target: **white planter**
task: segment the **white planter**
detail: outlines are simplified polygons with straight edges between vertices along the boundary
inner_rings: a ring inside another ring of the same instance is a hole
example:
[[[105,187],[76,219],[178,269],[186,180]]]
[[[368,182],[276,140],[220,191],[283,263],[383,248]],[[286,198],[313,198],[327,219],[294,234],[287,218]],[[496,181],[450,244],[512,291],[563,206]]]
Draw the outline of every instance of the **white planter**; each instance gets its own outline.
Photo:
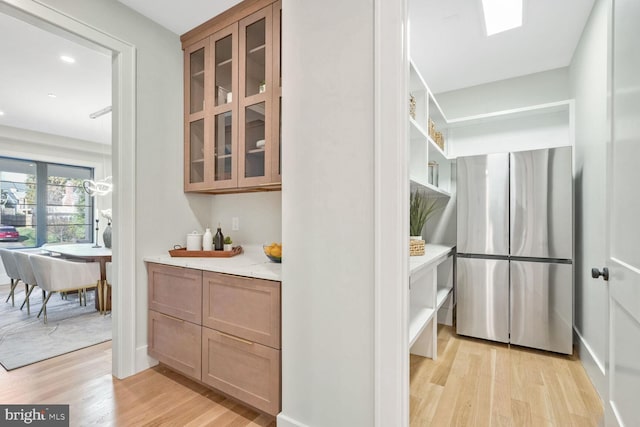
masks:
[[[223,248],[225,252],[226,251],[232,251],[232,246],[234,245],[230,244],[224,244]]]
[[[410,236],[410,240],[422,240],[422,236]]]

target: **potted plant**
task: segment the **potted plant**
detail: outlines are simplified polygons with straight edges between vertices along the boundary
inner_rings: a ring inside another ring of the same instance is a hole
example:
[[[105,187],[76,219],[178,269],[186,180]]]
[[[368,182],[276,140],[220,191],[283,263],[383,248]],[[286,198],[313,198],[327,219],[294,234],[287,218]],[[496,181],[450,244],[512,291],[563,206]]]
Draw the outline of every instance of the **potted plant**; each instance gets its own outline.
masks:
[[[229,235],[224,238],[224,251],[232,251],[232,240]]]
[[[432,198],[417,189],[416,191],[412,192],[410,196],[410,233],[411,239],[422,240],[422,231],[428,218],[439,209],[438,203],[438,199]]]

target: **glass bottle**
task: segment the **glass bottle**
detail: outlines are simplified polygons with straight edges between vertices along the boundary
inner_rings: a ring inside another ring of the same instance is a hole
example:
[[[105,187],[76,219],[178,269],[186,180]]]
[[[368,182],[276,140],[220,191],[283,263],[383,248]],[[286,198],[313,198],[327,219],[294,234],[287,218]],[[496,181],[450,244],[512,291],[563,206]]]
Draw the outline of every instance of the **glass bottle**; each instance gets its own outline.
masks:
[[[220,222],[218,225],[217,231],[215,235],[213,240],[214,244],[214,249],[217,251],[222,251],[224,248],[224,237],[222,232]]]

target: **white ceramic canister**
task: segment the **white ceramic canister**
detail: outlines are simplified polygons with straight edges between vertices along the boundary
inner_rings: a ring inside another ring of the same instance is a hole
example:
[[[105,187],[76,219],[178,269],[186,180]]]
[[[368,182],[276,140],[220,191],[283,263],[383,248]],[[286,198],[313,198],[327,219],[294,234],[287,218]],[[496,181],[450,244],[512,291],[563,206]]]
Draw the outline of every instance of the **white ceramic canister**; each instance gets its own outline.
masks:
[[[213,250],[213,236],[211,232],[210,228],[206,228],[206,230],[203,237],[202,246],[204,251],[209,251]]]
[[[193,232],[187,235],[187,250],[190,251],[201,251],[202,249],[203,236],[197,231],[193,231]]]

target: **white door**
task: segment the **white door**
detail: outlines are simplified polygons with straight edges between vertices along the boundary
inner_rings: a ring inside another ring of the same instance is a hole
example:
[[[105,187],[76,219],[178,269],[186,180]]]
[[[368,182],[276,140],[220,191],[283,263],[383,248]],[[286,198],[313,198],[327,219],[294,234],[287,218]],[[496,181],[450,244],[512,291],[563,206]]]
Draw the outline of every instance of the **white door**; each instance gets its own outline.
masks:
[[[610,278],[609,283],[610,317],[609,328],[609,403],[612,409],[607,418],[607,425],[640,426],[640,166],[640,43],[640,0],[613,0],[613,9],[612,139],[610,152],[608,188],[609,196],[609,258],[607,264]]]

